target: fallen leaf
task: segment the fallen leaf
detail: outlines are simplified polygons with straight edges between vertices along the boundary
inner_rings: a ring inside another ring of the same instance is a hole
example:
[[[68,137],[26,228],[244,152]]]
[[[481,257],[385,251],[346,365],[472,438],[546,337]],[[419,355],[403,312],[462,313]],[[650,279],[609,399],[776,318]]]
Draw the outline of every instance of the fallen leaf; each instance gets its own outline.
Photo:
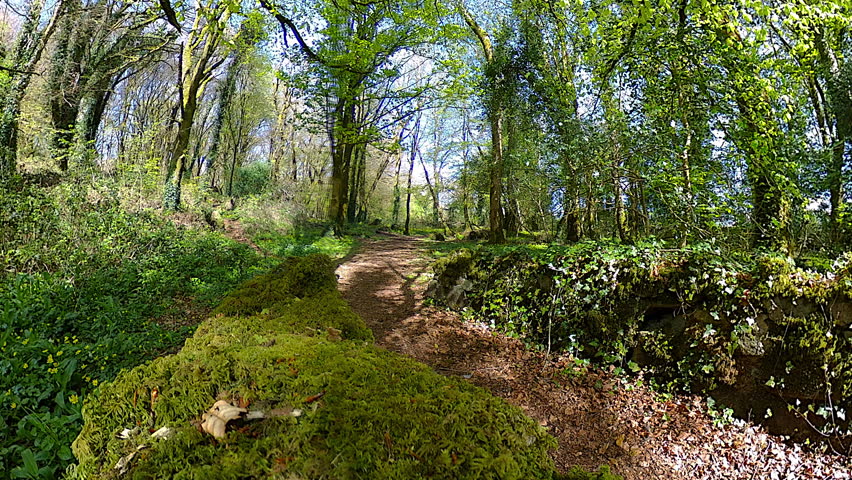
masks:
[[[123,429],[120,433],[116,434],[116,438],[124,440],[130,439],[129,438],[139,432],[139,427],[131,429],[127,428]]]
[[[151,435],[152,438],[161,439],[168,439],[173,435],[174,431],[168,427],[164,426],[159,429]]]
[[[319,393],[318,394],[307,397],[304,402],[307,404],[313,403],[315,402],[324,396],[326,392],[324,390]]]

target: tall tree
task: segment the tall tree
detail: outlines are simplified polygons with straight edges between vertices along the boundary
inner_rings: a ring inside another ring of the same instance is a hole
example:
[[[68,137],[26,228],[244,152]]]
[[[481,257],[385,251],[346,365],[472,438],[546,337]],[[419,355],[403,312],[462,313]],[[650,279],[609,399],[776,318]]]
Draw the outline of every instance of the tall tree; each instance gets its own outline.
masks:
[[[144,9],[140,9],[138,3],[115,0],[65,0],[63,13],[59,22],[47,80],[48,100],[52,126],[51,151],[61,170],[67,170],[70,157],[82,162],[87,159],[115,83],[126,79],[126,73],[131,66],[142,67],[158,58],[160,51],[173,39],[160,28],[148,28],[157,21],[157,16]]]
[[[331,142],[332,163],[329,216],[338,232],[347,220],[350,202],[351,172],[357,157],[369,143],[391,132],[382,132],[374,125],[367,125],[366,120],[381,102],[374,102],[375,87],[390,84],[401,75],[394,61],[400,53],[416,49],[440,38],[441,28],[438,20],[444,12],[440,2],[374,0],[362,1],[346,0],[330,2],[323,1],[309,2],[307,8],[317,13],[326,25],[313,35],[319,39],[309,44],[300,32],[309,25],[306,21],[301,27],[294,22],[287,9],[268,0],[261,0],[261,5],[275,17],[286,37],[294,38],[304,59],[314,68],[318,78],[316,95],[325,99],[325,121]],[[396,91],[397,106],[401,109],[410,102],[410,92]]]
[[[63,10],[63,0],[51,5],[42,0],[32,0],[27,3],[26,16],[17,37],[16,43],[6,63],[0,66],[9,75],[7,80],[0,91],[0,180],[10,177],[16,170],[16,161],[18,141],[18,123],[21,110],[21,104],[36,67],[45,48],[46,42],[51,35]],[[46,24],[41,23],[44,17],[50,18]]]
[[[504,163],[504,122],[505,114],[501,96],[496,92],[491,92],[486,108],[491,134],[491,163],[490,167],[489,234],[489,238],[492,243],[504,243],[506,239],[503,227],[504,223],[502,204]],[[485,61],[484,70],[497,79],[501,74],[491,37],[479,24],[462,2],[458,2],[458,9],[464,20],[480,44]]]
[[[796,188],[792,175],[789,159],[785,158],[781,141],[783,133],[778,124],[772,102],[773,86],[762,74],[763,63],[760,54],[760,45],[745,39],[738,29],[739,24],[725,9],[707,11],[702,25],[713,35],[720,65],[726,70],[728,87],[737,109],[739,127],[733,139],[735,143],[744,154],[747,167],[747,176],[752,198],[752,244],[756,247],[777,250],[790,248],[789,228],[792,214],[792,193]]]
[[[181,203],[181,184],[187,163],[187,151],[199,101],[212,77],[213,72],[223,60],[214,61],[214,57],[224,40],[225,27],[232,11],[232,7],[228,2],[213,0],[199,0],[196,4],[194,21],[182,39],[180,57],[180,73],[178,87],[180,93],[179,116],[175,136],[168,153],[165,184],[163,195],[163,209],[168,210],[178,210]]]

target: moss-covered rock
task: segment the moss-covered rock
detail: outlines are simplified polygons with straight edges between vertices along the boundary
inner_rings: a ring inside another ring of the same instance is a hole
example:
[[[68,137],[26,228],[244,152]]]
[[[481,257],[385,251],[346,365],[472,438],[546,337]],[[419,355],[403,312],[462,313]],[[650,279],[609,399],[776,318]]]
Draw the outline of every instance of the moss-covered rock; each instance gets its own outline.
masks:
[[[79,461],[72,478],[116,478],[122,476],[115,467],[121,459],[129,459],[126,478],[289,478],[484,478],[519,479],[556,477],[548,452],[556,442],[518,409],[470,384],[436,374],[422,364],[371,345],[372,334],[333,289],[333,265],[324,258],[310,257],[287,262],[273,272],[243,284],[229,299],[228,306],[204,322],[180,352],[128,371],[87,398],[83,410],[86,425],[72,447]],[[219,398],[248,406],[249,410],[297,412],[237,423],[218,441],[197,428],[201,416]],[[173,434],[167,439],[154,439],[149,431],[168,426]],[[128,439],[117,438],[123,429],[136,430]],[[581,471],[568,478],[586,478]]]

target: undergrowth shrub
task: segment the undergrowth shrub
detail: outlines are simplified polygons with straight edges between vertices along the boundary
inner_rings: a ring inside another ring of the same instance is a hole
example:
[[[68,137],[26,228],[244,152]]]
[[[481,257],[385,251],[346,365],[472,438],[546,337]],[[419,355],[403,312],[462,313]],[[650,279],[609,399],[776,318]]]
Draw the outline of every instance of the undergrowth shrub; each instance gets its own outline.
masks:
[[[0,188],[0,261],[6,269],[0,281],[0,409],[0,478],[54,478],[73,458],[68,446],[82,425],[80,410],[83,396],[118,373],[163,352],[176,349],[192,331],[193,327],[164,327],[150,320],[169,312],[176,299],[191,300],[200,307],[214,304],[237,283],[269,266],[268,261],[249,248],[216,234],[178,228],[155,211],[128,212],[84,183],[61,184],[49,189],[30,185],[18,178]]]

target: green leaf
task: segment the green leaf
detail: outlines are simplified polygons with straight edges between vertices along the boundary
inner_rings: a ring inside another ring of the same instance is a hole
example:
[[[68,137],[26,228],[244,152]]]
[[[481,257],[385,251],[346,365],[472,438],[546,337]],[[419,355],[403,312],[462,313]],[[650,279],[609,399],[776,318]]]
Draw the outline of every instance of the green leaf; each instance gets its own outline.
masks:
[[[37,478],[39,469],[36,458],[34,453],[29,449],[25,449],[21,454],[23,462],[23,471],[24,475],[16,477],[19,478]]]

